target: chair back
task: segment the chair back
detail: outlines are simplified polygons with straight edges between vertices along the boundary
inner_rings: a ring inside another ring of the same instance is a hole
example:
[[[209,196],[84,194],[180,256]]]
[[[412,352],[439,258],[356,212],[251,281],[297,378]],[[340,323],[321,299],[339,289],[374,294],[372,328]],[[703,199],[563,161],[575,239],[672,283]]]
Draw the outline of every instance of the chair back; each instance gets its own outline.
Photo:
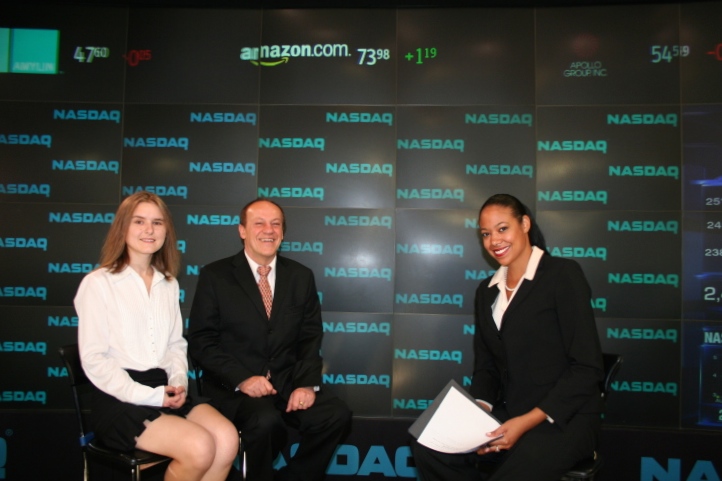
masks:
[[[609,353],[603,353],[604,374],[604,378],[600,388],[602,396],[605,400],[609,392],[612,381],[621,367],[624,358],[621,355]]]
[[[92,432],[88,433],[88,423],[85,417],[90,413],[85,404],[85,399],[95,388],[86,375],[82,367],[77,343],[63,346],[58,349],[60,355],[66,367],[73,395],[74,404],[78,420],[80,432],[80,442],[81,446],[85,446],[94,436]]]

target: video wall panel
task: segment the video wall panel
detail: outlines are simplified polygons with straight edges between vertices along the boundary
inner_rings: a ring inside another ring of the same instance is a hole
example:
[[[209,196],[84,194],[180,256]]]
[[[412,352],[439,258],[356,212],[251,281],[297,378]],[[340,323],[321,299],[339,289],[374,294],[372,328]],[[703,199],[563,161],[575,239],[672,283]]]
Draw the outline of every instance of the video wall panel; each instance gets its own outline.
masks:
[[[638,105],[677,104],[680,100],[680,60],[691,53],[679,43],[679,4],[661,4],[657,5],[626,5],[623,10],[603,6],[579,8],[562,8],[538,9],[536,19],[537,36],[536,79],[537,103],[545,105],[595,105],[634,104]]]
[[[127,50],[122,54],[126,65],[125,98],[127,102],[158,104],[172,103],[177,104],[257,104],[259,97],[259,70],[240,57],[241,50],[250,45],[255,45],[260,34],[261,22],[261,12],[257,10],[195,9],[154,9],[132,9],[128,11]]]
[[[240,207],[260,195],[284,206],[289,227],[280,251],[313,269],[324,313],[324,387],[343,396],[358,416],[415,418],[451,378],[469,386],[473,359],[473,301],[477,285],[498,268],[484,252],[478,237],[478,210],[485,199],[497,192],[510,192],[529,205],[546,236],[550,254],[577,260],[588,276],[603,349],[620,353],[627,359],[613,387],[606,423],[628,426],[719,430],[718,349],[722,342],[722,284],[720,238],[722,215],[722,144],[720,2],[570,8],[182,9],[33,6],[0,7],[0,354],[2,365],[23,366],[28,376],[3,370],[0,409],[68,409],[71,405],[56,347],[74,340],[78,321],[71,304],[81,277],[96,266],[104,237],[119,201],[140,188],[155,191],[172,209],[183,260],[180,302],[186,323],[201,266],[241,250],[238,228]]]

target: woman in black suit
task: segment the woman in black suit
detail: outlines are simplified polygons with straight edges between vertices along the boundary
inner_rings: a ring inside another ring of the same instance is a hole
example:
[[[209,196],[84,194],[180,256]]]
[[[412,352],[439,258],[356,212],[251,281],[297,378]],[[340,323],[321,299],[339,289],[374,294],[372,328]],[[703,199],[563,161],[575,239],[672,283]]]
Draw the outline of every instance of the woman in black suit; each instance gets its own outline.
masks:
[[[479,224],[484,248],[500,265],[495,275],[481,283],[476,292],[475,332],[474,343],[475,358],[471,394],[503,424],[489,436],[503,436],[474,453],[463,455],[452,455],[436,452],[415,444],[414,452],[421,480],[477,480],[482,479],[524,481],[557,480],[578,461],[591,455],[596,446],[602,408],[599,384],[603,376],[601,349],[591,305],[591,291],[580,266],[572,260],[553,257],[547,253],[542,236],[524,205],[512,195],[498,194],[489,198],[480,209]]]

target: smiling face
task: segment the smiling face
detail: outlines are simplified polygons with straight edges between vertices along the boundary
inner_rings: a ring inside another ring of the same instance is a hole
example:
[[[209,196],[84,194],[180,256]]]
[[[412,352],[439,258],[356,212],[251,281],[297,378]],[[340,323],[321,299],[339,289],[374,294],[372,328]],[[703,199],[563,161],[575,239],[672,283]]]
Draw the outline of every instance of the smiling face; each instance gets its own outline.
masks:
[[[508,207],[499,205],[489,205],[482,210],[480,215],[479,224],[484,247],[490,255],[502,265],[510,267],[518,260],[524,269],[531,253],[531,245],[528,234],[531,226],[531,222],[528,216],[524,215],[521,221],[513,215],[512,209]]]
[[[265,201],[258,201],[250,205],[243,220],[243,224],[239,225],[240,237],[244,240],[245,250],[248,256],[260,265],[268,265],[275,257],[283,238],[283,215],[280,209],[272,203]]]
[[[131,260],[138,259],[142,256],[151,256],[162,248],[166,238],[166,231],[165,220],[160,209],[156,204],[149,202],[140,202],[133,212],[128,228],[125,239],[128,255]]]

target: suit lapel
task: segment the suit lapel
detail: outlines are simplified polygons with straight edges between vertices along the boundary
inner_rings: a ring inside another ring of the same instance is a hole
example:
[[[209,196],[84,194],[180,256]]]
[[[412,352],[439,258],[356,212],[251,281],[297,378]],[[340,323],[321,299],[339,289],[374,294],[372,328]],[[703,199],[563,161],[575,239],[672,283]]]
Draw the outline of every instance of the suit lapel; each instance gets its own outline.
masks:
[[[283,301],[289,290],[290,278],[290,273],[284,258],[277,255],[276,262],[276,277],[270,322],[275,322],[277,318],[277,314],[280,312]]]
[[[262,318],[266,319],[266,313],[261,294],[252,271],[243,251],[241,251],[235,258],[233,262],[234,266],[233,274],[241,288],[242,288],[253,304]]]
[[[494,286],[489,286],[485,289],[483,294],[484,296],[484,318],[496,329],[495,322],[493,318],[492,306],[496,298],[500,293],[497,285],[492,285]]]
[[[544,267],[546,256],[545,254],[541,259],[534,276],[534,279],[530,281],[526,278],[519,287],[519,289],[513,298],[506,310],[502,319],[502,327],[506,321],[508,316],[512,315],[513,311],[517,308],[532,291],[535,285],[540,281],[544,274]]]

